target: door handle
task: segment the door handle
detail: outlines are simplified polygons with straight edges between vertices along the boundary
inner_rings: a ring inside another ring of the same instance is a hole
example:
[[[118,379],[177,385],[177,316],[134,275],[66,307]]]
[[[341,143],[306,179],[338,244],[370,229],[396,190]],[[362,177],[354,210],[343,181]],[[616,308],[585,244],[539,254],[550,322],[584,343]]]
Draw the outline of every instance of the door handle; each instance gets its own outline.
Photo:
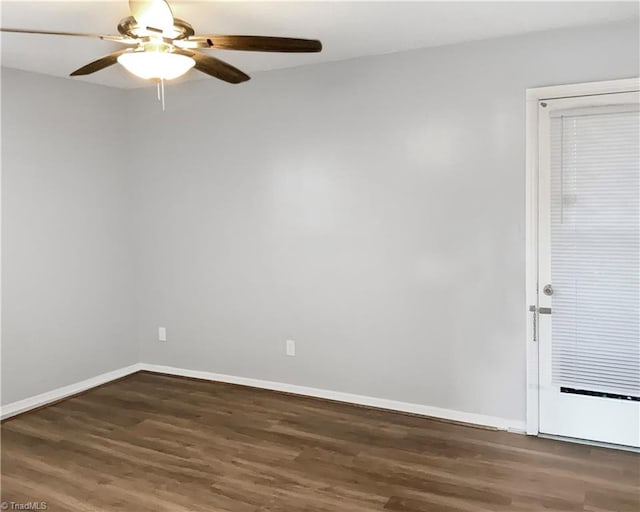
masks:
[[[537,321],[536,306],[534,305],[530,305],[529,307],[529,311],[534,313],[533,314],[533,331],[532,340],[533,342],[537,342]]]
[[[534,305],[529,305],[529,311],[533,313],[533,332],[532,341],[537,343],[537,322],[538,314],[546,314],[551,315],[552,309],[548,307],[538,307],[538,308]]]
[[[537,309],[535,305],[531,305],[530,307],[529,305],[529,311],[535,313],[536,311],[540,314],[551,314],[552,312],[552,308],[546,307],[538,307]]]

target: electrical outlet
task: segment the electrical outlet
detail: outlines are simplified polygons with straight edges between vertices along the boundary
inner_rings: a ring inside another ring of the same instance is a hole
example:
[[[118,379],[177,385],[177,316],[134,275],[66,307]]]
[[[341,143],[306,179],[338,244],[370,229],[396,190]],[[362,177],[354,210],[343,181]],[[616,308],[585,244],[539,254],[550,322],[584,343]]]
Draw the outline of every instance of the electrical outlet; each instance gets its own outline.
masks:
[[[166,328],[164,327],[159,327],[158,330],[158,339],[159,341],[166,342],[167,340]]]
[[[295,356],[295,341],[293,340],[286,340],[286,355],[289,356]]]

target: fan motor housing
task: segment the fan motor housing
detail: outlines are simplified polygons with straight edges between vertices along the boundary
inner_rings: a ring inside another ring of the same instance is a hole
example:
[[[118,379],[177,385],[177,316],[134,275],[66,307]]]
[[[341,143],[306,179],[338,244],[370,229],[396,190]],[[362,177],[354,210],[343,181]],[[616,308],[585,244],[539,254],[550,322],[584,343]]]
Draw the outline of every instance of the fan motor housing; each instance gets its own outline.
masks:
[[[127,37],[134,39],[139,39],[145,36],[141,35],[150,30],[155,31],[152,27],[144,27],[139,25],[133,16],[130,16],[120,21],[117,28],[119,33]],[[170,39],[175,40],[181,40],[193,36],[195,33],[193,27],[186,21],[174,18],[174,25],[173,27],[175,34],[172,34]]]

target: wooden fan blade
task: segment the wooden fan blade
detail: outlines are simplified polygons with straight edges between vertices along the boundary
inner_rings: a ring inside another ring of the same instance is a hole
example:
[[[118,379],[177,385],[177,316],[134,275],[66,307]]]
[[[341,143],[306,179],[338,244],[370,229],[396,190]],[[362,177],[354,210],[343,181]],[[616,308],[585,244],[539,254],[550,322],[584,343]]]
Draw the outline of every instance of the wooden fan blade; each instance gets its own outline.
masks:
[[[98,38],[98,39],[133,45],[138,44],[138,40],[118,35],[107,35],[83,33],[51,31],[47,31],[24,29],[0,28],[0,32],[15,33],[27,34],[46,35],[71,36],[78,37]]]
[[[106,68],[112,65],[117,63],[117,58],[121,55],[129,51],[131,51],[128,49],[117,51],[106,56],[92,62],[76,70],[69,75],[72,76],[78,76],[91,74]]]
[[[171,9],[165,0],[129,0],[129,4],[131,13],[139,25],[146,27],[154,28],[158,30],[167,30],[172,28],[174,24],[173,15]]]
[[[196,49],[208,49],[213,47],[210,43],[205,40],[189,39],[175,39],[172,44],[177,47],[183,49],[187,50]]]
[[[277,37],[234,35],[204,35],[189,38],[189,41],[206,42],[214,49],[236,50],[247,51],[270,52],[304,53],[311,52],[319,52],[323,49],[320,40],[317,40]]]
[[[204,73],[227,82],[235,84],[249,80],[251,78],[240,70],[225,62],[214,57],[208,56],[196,51],[190,52],[183,52],[179,51],[179,53],[192,57],[196,62],[194,68]]]

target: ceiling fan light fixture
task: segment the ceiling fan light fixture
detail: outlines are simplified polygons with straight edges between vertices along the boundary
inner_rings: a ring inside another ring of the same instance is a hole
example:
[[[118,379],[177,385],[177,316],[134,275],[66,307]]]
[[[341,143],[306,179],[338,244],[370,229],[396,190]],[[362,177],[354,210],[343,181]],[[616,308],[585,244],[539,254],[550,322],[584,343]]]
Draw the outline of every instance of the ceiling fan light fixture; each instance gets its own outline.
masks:
[[[188,56],[172,52],[160,51],[137,51],[121,54],[117,59],[120,64],[131,73],[143,79],[156,79],[171,80],[179,77],[183,75],[195,65],[195,60]]]
[[[167,0],[129,0],[130,15],[120,20],[117,26],[119,35],[36,30],[0,27],[0,32],[24,34],[85,37],[125,44],[127,48],[113,52],[95,60],[71,72],[70,77],[87,76],[119,63],[132,74],[146,80],[157,79],[159,90],[163,88],[165,80],[171,80],[180,77],[193,67],[200,72],[231,84],[238,84],[251,79],[248,75],[225,61],[208,54],[203,50],[232,50],[258,52],[309,53],[322,51],[322,43],[317,40],[285,37],[211,34],[196,35],[194,29],[188,22],[174,17]],[[163,97],[160,90],[159,98]]]

